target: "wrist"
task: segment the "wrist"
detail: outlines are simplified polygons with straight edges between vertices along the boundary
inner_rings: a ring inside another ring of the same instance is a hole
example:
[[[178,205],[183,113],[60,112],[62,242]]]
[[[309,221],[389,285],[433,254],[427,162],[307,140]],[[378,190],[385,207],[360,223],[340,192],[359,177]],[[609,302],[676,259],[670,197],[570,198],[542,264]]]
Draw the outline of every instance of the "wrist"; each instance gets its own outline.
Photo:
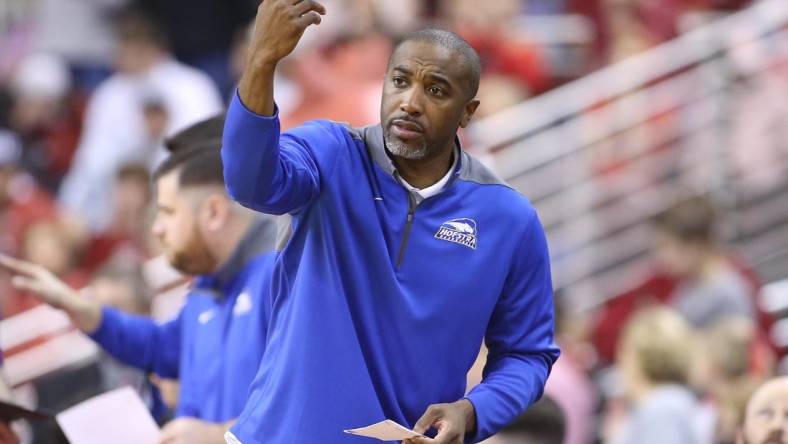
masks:
[[[472,402],[466,398],[460,399],[462,400],[457,401],[457,405],[462,409],[463,415],[465,419],[466,431],[466,435],[470,434],[476,430],[476,417],[475,408]]]
[[[101,306],[97,303],[91,300],[86,294],[90,289],[84,289],[81,293],[75,292],[69,295],[69,302],[66,310],[73,323],[83,332],[87,334],[94,333],[100,326],[103,316]]]

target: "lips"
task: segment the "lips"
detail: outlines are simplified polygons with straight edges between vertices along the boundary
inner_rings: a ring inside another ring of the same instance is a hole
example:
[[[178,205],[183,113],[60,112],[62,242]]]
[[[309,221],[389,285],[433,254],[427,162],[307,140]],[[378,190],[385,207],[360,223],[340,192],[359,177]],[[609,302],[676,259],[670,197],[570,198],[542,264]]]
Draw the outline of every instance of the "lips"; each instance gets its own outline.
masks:
[[[413,139],[423,136],[424,130],[422,126],[416,122],[402,119],[393,119],[390,125],[392,133],[401,139]]]

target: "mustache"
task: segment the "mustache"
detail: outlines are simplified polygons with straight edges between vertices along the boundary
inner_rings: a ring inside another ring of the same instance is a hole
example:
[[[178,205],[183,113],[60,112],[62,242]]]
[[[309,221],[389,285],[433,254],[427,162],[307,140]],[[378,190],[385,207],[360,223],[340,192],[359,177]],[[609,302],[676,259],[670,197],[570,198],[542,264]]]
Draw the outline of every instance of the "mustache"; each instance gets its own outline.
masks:
[[[397,116],[390,118],[387,126],[390,127],[394,124],[398,122],[405,122],[417,128],[419,131],[424,132],[424,126],[415,118],[406,114],[405,115]]]

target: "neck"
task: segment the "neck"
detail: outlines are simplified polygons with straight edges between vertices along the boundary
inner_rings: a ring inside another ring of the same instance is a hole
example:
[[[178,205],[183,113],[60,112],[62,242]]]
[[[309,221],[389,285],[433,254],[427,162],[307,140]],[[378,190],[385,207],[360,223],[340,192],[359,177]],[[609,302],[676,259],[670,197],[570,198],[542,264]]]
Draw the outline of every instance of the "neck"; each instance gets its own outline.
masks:
[[[452,144],[435,156],[422,159],[408,159],[398,156],[394,156],[394,160],[397,170],[404,180],[414,187],[419,189],[423,189],[435,184],[443,178],[451,167],[453,159],[454,145],[452,141]]]
[[[238,211],[229,222],[227,229],[222,232],[219,241],[214,247],[214,254],[216,258],[216,265],[214,272],[221,270],[229,260],[240,245],[240,243],[250,228],[254,218],[254,214],[246,211]]]

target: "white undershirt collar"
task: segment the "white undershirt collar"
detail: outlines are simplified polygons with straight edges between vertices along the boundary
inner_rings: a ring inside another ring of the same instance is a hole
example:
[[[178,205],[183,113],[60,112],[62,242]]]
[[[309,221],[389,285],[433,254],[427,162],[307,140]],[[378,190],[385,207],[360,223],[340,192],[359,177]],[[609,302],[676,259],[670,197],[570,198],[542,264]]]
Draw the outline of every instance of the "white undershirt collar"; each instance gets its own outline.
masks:
[[[422,189],[418,189],[410,184],[399,174],[396,175],[401,184],[407,188],[416,198],[417,204],[426,199],[435,195],[436,195],[442,191],[448,182],[456,167],[460,154],[459,150],[456,150],[454,154],[454,159],[452,164],[448,171],[439,181],[432,185]]]

